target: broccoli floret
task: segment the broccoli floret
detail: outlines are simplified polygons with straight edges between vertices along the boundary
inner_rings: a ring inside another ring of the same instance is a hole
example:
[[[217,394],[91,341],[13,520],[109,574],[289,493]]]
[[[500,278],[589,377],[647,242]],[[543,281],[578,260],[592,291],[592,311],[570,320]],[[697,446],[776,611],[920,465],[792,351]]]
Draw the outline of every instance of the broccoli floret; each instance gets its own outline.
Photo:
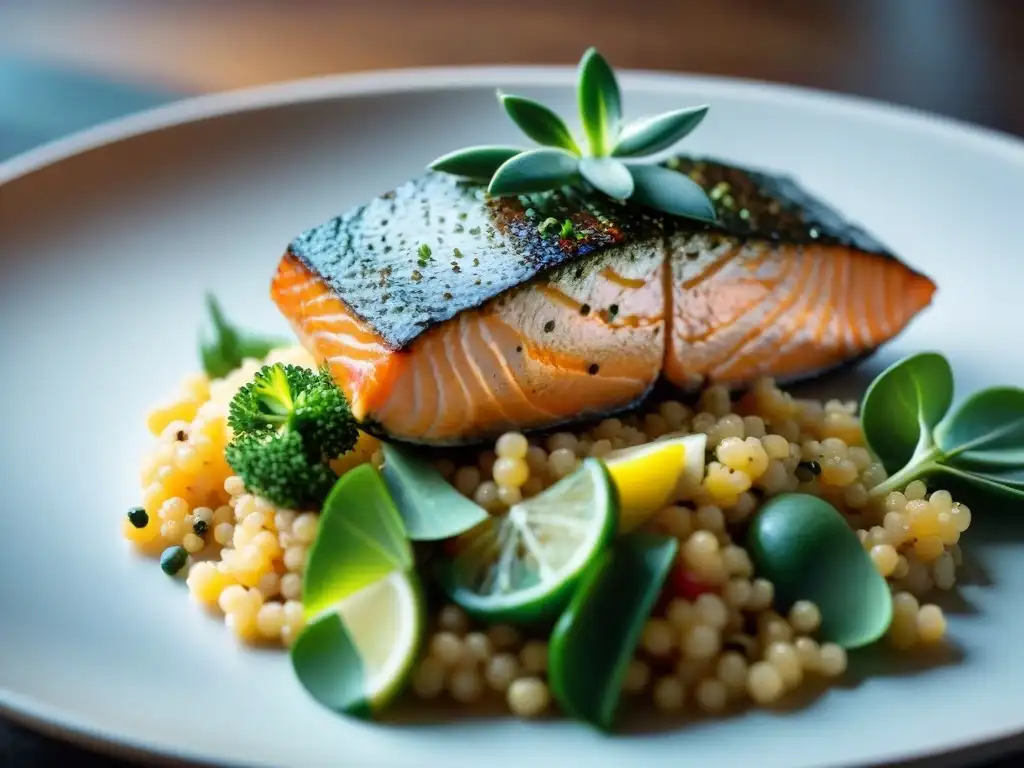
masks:
[[[250,382],[241,388],[230,403],[228,421],[235,435],[226,450],[227,461],[249,490],[285,507],[301,508],[321,504],[337,478],[327,463],[351,449],[358,438],[357,430],[345,397],[326,370],[314,371],[298,366],[277,364],[263,367]]]

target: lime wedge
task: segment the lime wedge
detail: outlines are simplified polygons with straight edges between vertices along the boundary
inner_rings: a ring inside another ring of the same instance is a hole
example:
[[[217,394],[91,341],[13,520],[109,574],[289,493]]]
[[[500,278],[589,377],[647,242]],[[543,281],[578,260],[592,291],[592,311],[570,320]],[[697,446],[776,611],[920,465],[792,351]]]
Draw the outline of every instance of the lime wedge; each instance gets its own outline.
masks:
[[[311,548],[303,582],[303,605],[308,623],[290,650],[293,668],[302,685],[321,704],[335,711],[368,718],[394,698],[411,672],[420,647],[425,621],[424,602],[410,547],[401,518],[377,469],[366,463],[351,470],[338,480],[323,506],[316,540]]]
[[[586,459],[576,471],[539,495],[515,505],[503,516],[492,516],[470,532],[471,540],[454,558],[441,561],[438,579],[451,600],[480,620],[514,623],[530,623],[553,617],[565,606],[582,571],[605,547],[616,530],[618,502],[614,485],[604,464],[596,459]]]
[[[292,648],[291,657],[294,671],[304,687],[319,703],[335,711],[366,718],[381,710],[401,691],[412,670],[420,648],[424,624],[424,603],[419,585],[411,573],[396,571],[345,599],[334,610],[322,615],[306,627]]]
[[[619,529],[624,532],[633,531],[670,503],[681,481],[696,485],[703,479],[706,442],[706,435],[699,433],[691,435],[657,441],[615,452],[605,458],[606,465],[616,486],[620,501]]]

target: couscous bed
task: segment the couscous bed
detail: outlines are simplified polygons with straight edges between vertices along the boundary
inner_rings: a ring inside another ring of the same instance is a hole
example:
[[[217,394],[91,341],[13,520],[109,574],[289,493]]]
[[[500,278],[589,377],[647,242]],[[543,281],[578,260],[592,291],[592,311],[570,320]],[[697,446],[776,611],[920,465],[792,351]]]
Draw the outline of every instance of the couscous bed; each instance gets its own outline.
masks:
[[[813,679],[830,680],[843,676],[848,660],[843,646],[816,638],[822,615],[813,601],[797,600],[784,611],[776,605],[774,584],[758,572],[743,538],[752,517],[768,499],[791,491],[820,497],[840,511],[891,589],[892,615],[885,641],[906,650],[943,641],[947,620],[928,595],[954,587],[960,561],[959,538],[969,529],[972,512],[943,489],[929,491],[919,479],[879,495],[870,492],[888,480],[886,471],[867,449],[854,402],[798,400],[763,378],[736,400],[723,387],[708,387],[692,403],[668,400],[584,428],[537,435],[508,432],[489,448],[473,452],[434,449],[433,467],[463,495],[497,516],[573,473],[585,457],[607,458],[634,447],[691,434],[706,434],[706,454],[700,480],[680,481],[669,503],[644,522],[643,528],[678,540],[678,554],[622,680],[622,693],[671,713],[691,706],[713,715],[746,704],[769,705]],[[150,411],[146,425],[156,441],[141,466],[141,504],[122,520],[123,535],[144,553],[161,556],[164,569],[183,578],[192,599],[213,611],[242,643],[290,647],[304,629],[303,572],[318,531],[319,509],[285,509],[247,490],[224,456],[233,435],[227,419],[231,399],[267,362],[317,367],[304,348],[274,349],[265,360],[250,359],[222,379],[196,374],[187,378],[174,398]],[[531,629],[474,621],[455,604],[434,603],[422,653],[408,681],[411,695],[424,700],[444,697],[468,705],[490,698],[504,700],[512,713],[531,718],[557,709],[548,687],[549,638]],[[330,463],[339,476],[361,464],[383,465],[379,440],[361,432],[354,448]],[[450,555],[464,546],[465,535],[439,544]]]

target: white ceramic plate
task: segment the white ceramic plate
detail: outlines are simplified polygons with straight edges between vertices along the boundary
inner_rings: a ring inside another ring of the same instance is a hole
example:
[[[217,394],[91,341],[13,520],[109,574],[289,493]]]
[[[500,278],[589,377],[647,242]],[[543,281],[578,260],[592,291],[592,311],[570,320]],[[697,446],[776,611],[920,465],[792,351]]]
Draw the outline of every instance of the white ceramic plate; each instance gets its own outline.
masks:
[[[205,615],[152,562],[131,556],[118,531],[123,510],[137,501],[136,467],[147,442],[142,420],[145,409],[197,365],[194,339],[204,290],[214,288],[242,323],[285,331],[268,298],[268,279],[285,245],[295,234],[415,174],[435,155],[466,144],[519,139],[493,99],[495,85],[538,97],[572,114],[574,71],[520,68],[413,71],[320,80],[193,100],[87,132],[0,165],[0,390],[4,416],[0,515],[0,708],[21,719],[75,736],[203,761],[268,766],[376,765],[475,766],[507,749],[520,764],[678,765],[832,766],[887,761],[947,751],[1024,732],[1024,611],[1024,545],[1003,527],[981,523],[996,510],[978,509],[968,539],[992,583],[962,590],[973,611],[954,616],[950,631],[962,659],[936,667],[892,668],[787,714],[761,712],[672,731],[607,739],[574,722],[527,724],[506,720],[386,727],[345,720],[322,710],[297,686],[284,654],[240,651],[221,623]],[[648,74],[624,75],[627,113],[634,115],[706,101],[713,109],[685,149],[790,172],[935,278],[941,288],[934,306],[866,368],[869,373],[900,355],[924,348],[941,348],[955,364],[961,394],[984,384],[1024,381],[1020,305],[1024,250],[1019,210],[1024,199],[1024,145],[991,133],[862,101],[761,84]],[[861,669],[880,665],[869,655],[853,660]]]

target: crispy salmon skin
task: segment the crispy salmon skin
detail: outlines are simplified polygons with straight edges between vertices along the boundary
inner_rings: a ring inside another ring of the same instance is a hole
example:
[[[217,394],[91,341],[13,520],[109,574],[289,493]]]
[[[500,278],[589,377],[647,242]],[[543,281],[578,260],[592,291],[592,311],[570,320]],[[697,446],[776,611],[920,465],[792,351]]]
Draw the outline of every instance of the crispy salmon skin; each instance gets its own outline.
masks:
[[[686,391],[712,381],[736,386],[765,375],[789,381],[808,378],[864,356],[899,333],[933,299],[935,283],[903,263],[864,230],[849,223],[789,179],[709,161],[678,158],[668,164],[701,184],[716,203],[720,220],[712,226],[573,191],[488,200],[481,186],[431,172],[299,236],[290,244],[273,279],[271,295],[305,346],[328,366],[366,428],[405,442],[452,445],[488,440],[509,429],[539,429],[626,409],[640,402],[660,378]]]

